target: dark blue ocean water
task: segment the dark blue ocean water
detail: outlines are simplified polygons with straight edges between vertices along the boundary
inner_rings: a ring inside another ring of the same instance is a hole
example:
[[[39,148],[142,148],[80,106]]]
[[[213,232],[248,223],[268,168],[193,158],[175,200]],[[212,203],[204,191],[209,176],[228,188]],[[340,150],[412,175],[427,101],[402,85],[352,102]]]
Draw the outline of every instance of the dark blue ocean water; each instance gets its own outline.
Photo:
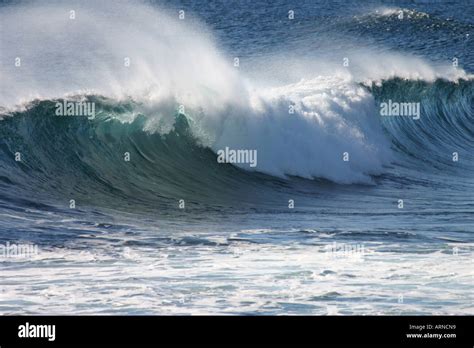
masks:
[[[0,309],[1,313],[234,314],[473,314],[474,179],[473,58],[474,5],[469,1],[231,1],[174,1],[79,3],[2,1],[0,8],[0,248]],[[227,147],[258,150],[258,166],[218,164],[217,150]],[[96,118],[56,116],[56,101],[68,99],[95,103]],[[388,101],[420,103],[420,116],[382,116],[380,104]],[[10,245],[35,247],[19,257],[5,253]],[[123,57],[131,57],[132,67],[123,70]],[[21,66],[13,64],[20,56]]]

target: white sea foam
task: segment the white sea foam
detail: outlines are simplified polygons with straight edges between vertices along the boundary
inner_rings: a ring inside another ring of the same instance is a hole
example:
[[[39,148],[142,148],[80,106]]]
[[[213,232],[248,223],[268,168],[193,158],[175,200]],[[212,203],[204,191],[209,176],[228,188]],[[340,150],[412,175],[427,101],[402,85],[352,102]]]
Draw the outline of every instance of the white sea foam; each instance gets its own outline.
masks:
[[[56,249],[43,250],[28,262],[11,259],[0,275],[0,313],[5,314],[118,314],[225,314],[248,313],[271,314],[337,314],[346,315],[403,314],[472,315],[472,254],[467,252],[472,245],[462,243],[462,251],[457,255],[437,249],[420,253],[407,253],[404,246],[392,244],[390,252],[378,250],[378,243],[366,243],[363,261],[342,255],[328,258],[326,246],[333,245],[330,241],[316,245],[287,245],[234,242],[230,245],[225,244],[217,246],[174,244],[159,248],[153,247],[103,248],[99,245],[88,250]],[[109,238],[126,241],[125,235],[113,234]]]
[[[402,18],[429,18],[428,14],[424,12],[413,10],[405,8],[393,7],[381,7],[377,9],[372,14],[374,14],[386,17],[396,16],[400,16]]]

